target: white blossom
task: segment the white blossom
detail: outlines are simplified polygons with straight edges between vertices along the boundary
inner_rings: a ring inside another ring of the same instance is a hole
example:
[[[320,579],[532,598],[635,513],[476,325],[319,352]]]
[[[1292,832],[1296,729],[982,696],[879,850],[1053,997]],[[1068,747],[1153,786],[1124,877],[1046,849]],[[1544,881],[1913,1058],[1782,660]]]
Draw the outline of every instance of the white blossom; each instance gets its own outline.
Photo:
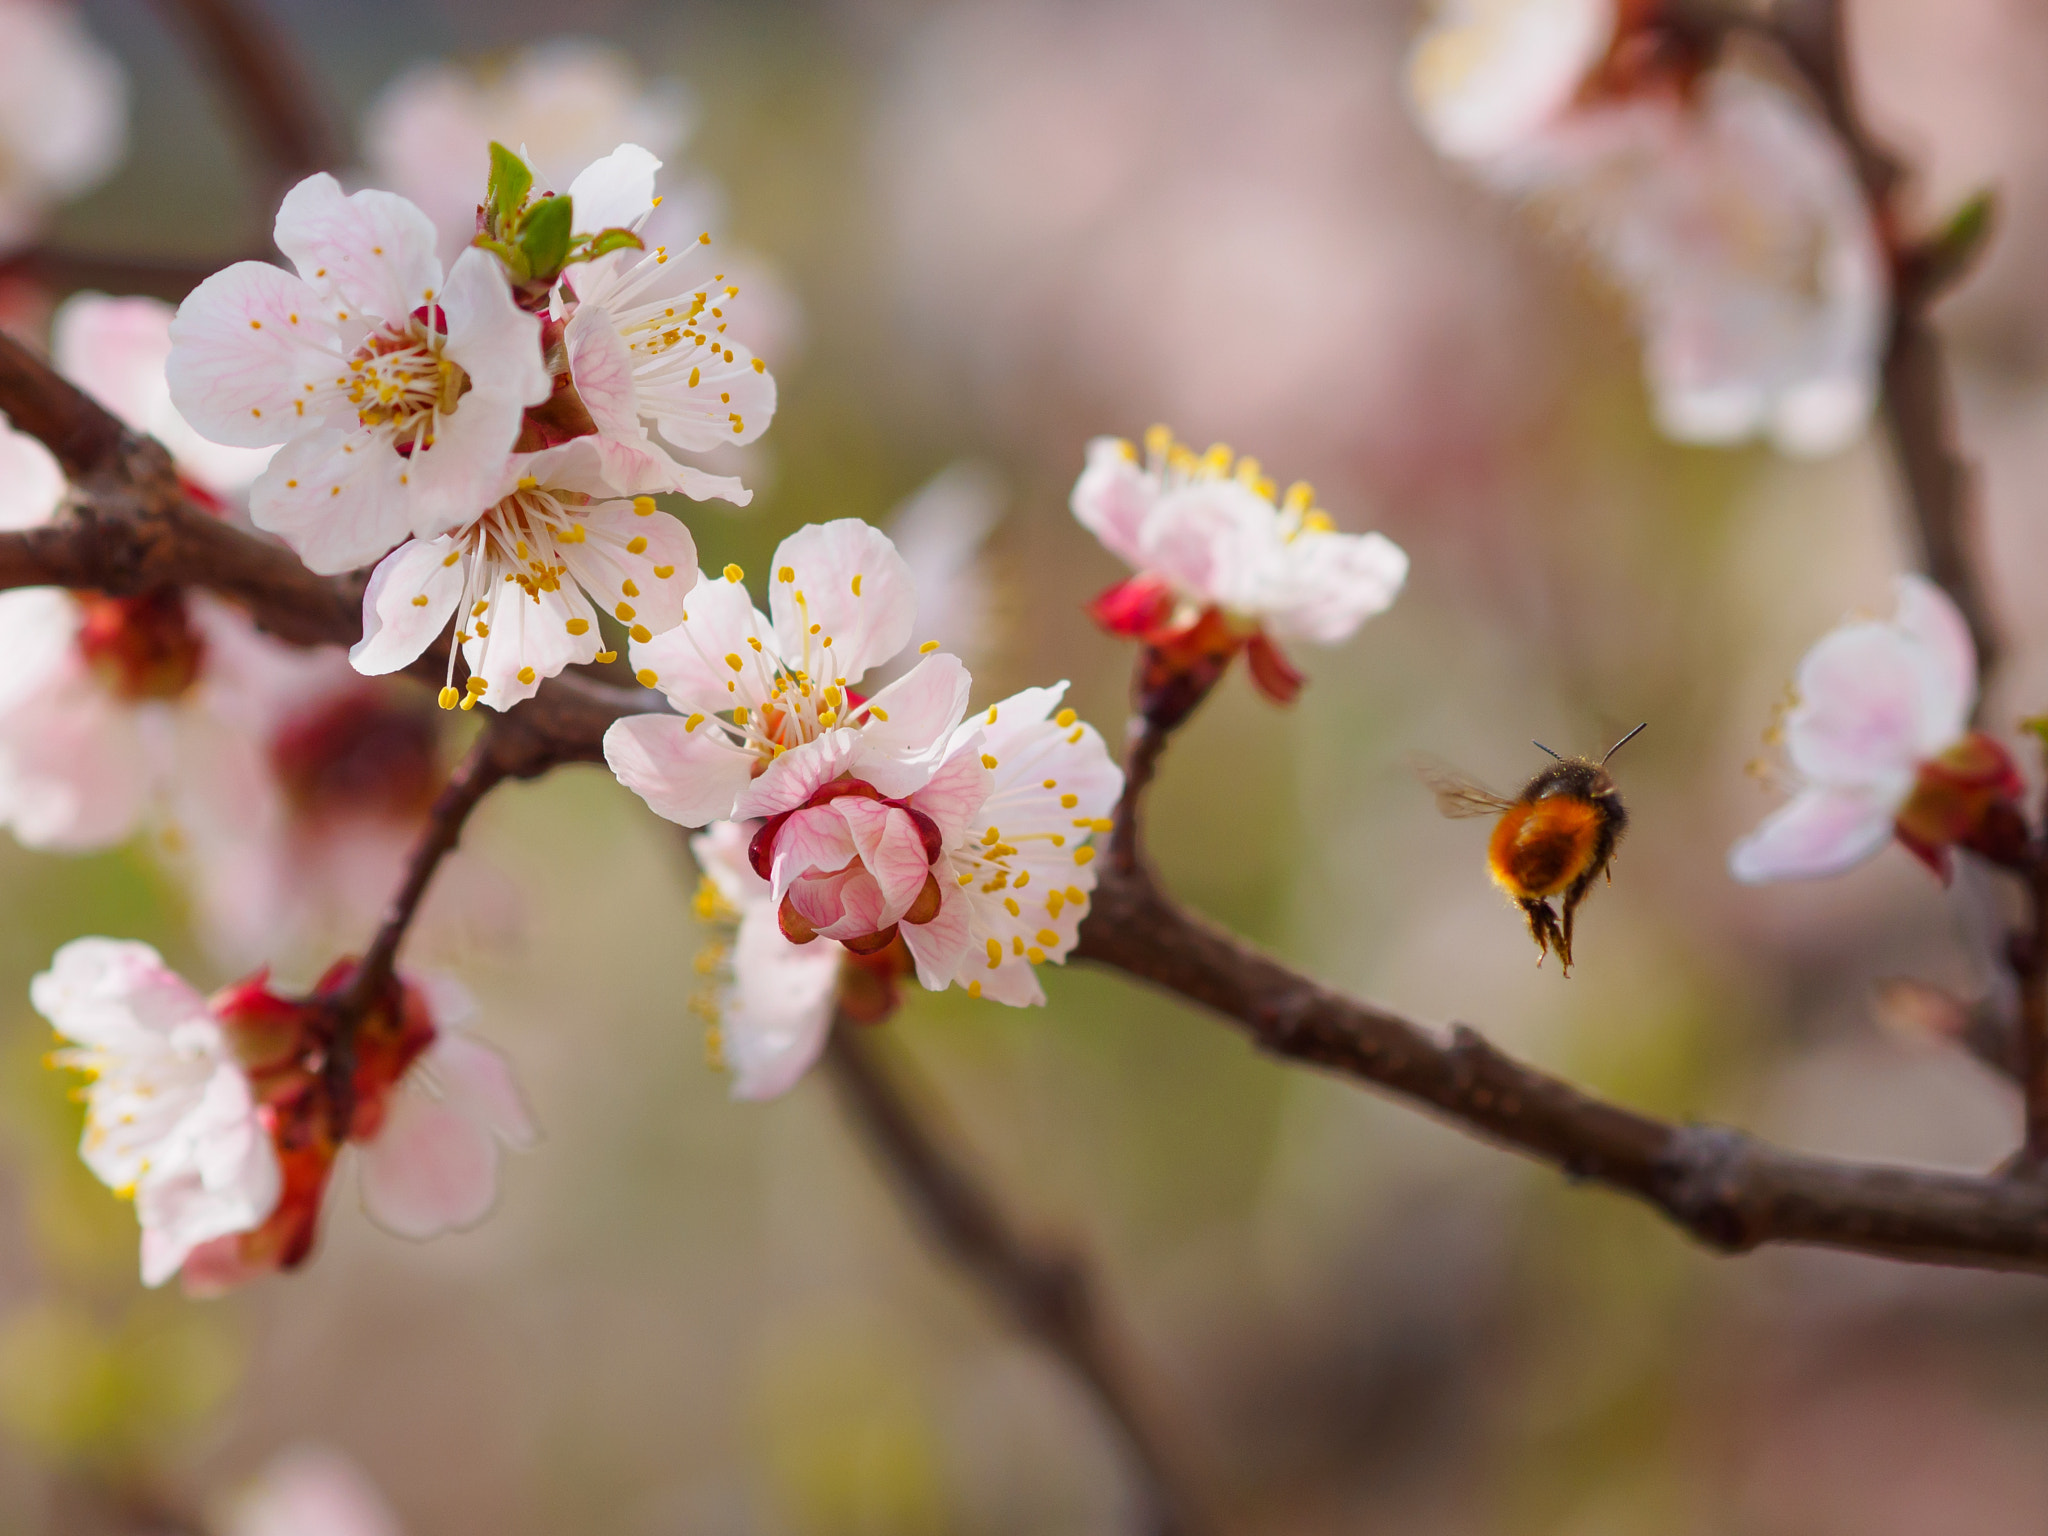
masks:
[[[391,193],[367,190],[346,196],[324,172],[297,184],[280,205],[274,236],[298,275],[258,262],[241,262],[207,279],[183,303],[171,327],[170,392],[180,414],[215,442],[250,447],[282,445],[251,491],[251,520],[284,538],[313,570],[329,574],[370,563],[409,536],[432,537],[472,517],[495,493],[528,407],[546,401],[553,387],[540,350],[540,321],[516,307],[499,259],[480,249],[465,250],[444,279],[431,224],[416,206]]]
[[[54,1054],[55,1063],[88,1073],[87,1124],[80,1153],[91,1171],[111,1188],[133,1197],[142,1229],[141,1278],[152,1287],[170,1279],[201,1244],[254,1229],[268,1217],[282,1194],[279,1162],[247,1077],[208,1003],[144,944],[85,937],[65,945],[31,985],[31,1002],[72,1045]]]

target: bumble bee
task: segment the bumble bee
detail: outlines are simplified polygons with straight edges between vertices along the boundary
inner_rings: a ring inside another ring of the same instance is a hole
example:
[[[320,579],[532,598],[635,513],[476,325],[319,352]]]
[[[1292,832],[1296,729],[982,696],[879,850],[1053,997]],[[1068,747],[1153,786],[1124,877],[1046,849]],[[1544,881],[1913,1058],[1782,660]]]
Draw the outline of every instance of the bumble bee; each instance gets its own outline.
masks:
[[[1522,910],[1539,951],[1538,965],[1554,947],[1566,975],[1570,972],[1575,911],[1597,878],[1604,873],[1611,883],[1610,861],[1627,826],[1627,813],[1605,763],[1646,726],[1646,721],[1616,742],[1598,762],[1583,758],[1563,758],[1540,743],[1531,743],[1558,760],[1530,779],[1515,799],[1502,798],[1446,765],[1418,760],[1415,770],[1434,792],[1440,813],[1453,818],[1498,815],[1489,843],[1488,860],[1492,878]],[[1548,898],[1561,895],[1561,920]]]

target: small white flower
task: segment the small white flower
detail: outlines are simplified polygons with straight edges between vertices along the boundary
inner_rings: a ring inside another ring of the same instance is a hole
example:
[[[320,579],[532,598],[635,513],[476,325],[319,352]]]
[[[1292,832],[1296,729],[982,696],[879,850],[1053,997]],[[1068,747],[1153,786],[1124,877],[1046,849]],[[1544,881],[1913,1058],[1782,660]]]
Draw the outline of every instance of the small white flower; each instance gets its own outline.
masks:
[[[1097,735],[1067,711],[1048,721],[1062,689],[1031,690],[991,707],[985,720],[963,723],[971,679],[955,657],[935,653],[868,700],[851,687],[905,644],[917,603],[907,568],[886,537],[863,522],[848,520],[801,529],[776,551],[770,583],[772,618],[752,608],[736,566],[700,587],[682,624],[633,648],[643,683],[661,688],[681,715],[628,716],[606,732],[606,757],[616,775],[661,815],[691,827],[717,820],[757,821],[746,852],[783,936],[797,945],[834,940],[865,957],[901,939],[927,989],[957,984],[1013,1005],[1044,1000],[1030,967],[1065,958],[1093,883],[1091,834],[1102,830],[1122,781]]]
[[[33,238],[56,201],[79,195],[104,179],[124,154],[127,129],[127,83],[120,65],[89,36],[73,8],[40,0],[7,0],[0,4],[0,250],[16,247]]]
[[[718,1055],[733,1074],[732,1096],[749,1100],[772,1099],[792,1087],[817,1059],[831,1029],[844,952],[832,943],[795,944],[781,931],[769,883],[751,869],[747,852],[760,823],[719,821],[691,840],[691,849],[706,879],[697,904],[700,917],[730,924],[735,930],[730,952],[724,958],[728,977],[717,998]]]
[[[1763,435],[1790,454],[1817,455],[1837,451],[1860,434],[1874,405],[1889,316],[1888,265],[1853,167],[1831,129],[1807,105],[1775,85],[1734,68],[1707,74],[1689,102],[1660,96],[1587,108],[1497,162],[1499,184],[1527,194],[1589,253],[1634,302],[1657,419],[1666,434],[1680,441],[1725,444]]]
[[[540,352],[540,321],[517,308],[498,258],[473,247],[457,258],[444,284],[430,221],[404,198],[371,189],[344,196],[334,178],[323,173],[299,183],[280,205],[274,236],[299,275],[256,262],[240,263],[212,276],[187,297],[171,327],[170,391],[180,413],[212,441],[250,447],[282,445],[251,491],[251,519],[282,536],[314,571],[333,573],[367,564],[410,536],[433,537],[469,519],[494,496],[527,407],[546,401],[553,387]]]
[[[736,479],[714,476],[672,454],[699,455],[724,446],[745,446],[765,432],[776,408],[775,378],[731,331],[741,287],[705,232],[675,248],[623,249],[568,269],[555,304],[577,390],[605,442],[617,443],[630,457],[609,467],[615,476],[644,473],[648,455],[667,468],[667,483],[637,489],[674,489],[698,499],[717,497],[744,505],[752,498]],[[627,144],[581,171],[569,187],[578,234],[615,227],[644,230],[657,205],[653,180],[661,162],[639,146]]]
[[[206,1001],[144,944],[85,937],[65,945],[30,986],[32,1004],[74,1045],[55,1054],[55,1063],[87,1072],[87,1125],[80,1153],[93,1173],[111,1188],[133,1196],[142,1230],[142,1279],[153,1287],[171,1278],[199,1244],[260,1227],[278,1203],[282,1188],[279,1161],[246,1076]]]
[[[1144,616],[1150,623],[1113,624],[1120,632],[1140,633],[1156,624],[1183,623],[1209,608],[1277,640],[1300,639],[1326,645],[1339,643],[1392,603],[1405,581],[1409,559],[1399,547],[1378,533],[1358,535],[1336,532],[1327,514],[1315,508],[1312,488],[1298,481],[1279,497],[1254,458],[1237,459],[1219,444],[1198,457],[1157,426],[1147,433],[1145,458],[1122,439],[1098,438],[1089,445],[1087,467],[1072,490],[1072,511],[1110,550],[1163,588],[1158,595],[1170,600]]]
[[[664,160],[683,148],[695,112],[681,85],[667,79],[644,85],[630,58],[615,48],[586,40],[564,37],[521,49],[492,72],[470,71],[439,62],[417,65],[388,86],[365,113],[363,141],[372,179],[417,203],[435,223],[449,258],[472,240],[491,141],[520,152],[543,176],[566,176],[624,143],[639,144]]]
[[[434,1032],[432,1042],[391,1092],[383,1124],[367,1137],[361,1148],[361,1187],[365,1209],[378,1224],[396,1235],[419,1240],[477,1225],[495,1204],[500,1149],[525,1150],[535,1144],[538,1135],[507,1060],[499,1052],[464,1032],[462,1027],[474,1013],[474,1004],[465,989],[444,977],[421,984]]]
[[[172,454],[181,473],[204,490],[218,496],[245,490],[268,463],[272,450],[224,446],[202,436],[175,410],[165,369],[171,353],[172,308],[158,299],[79,293],[60,304],[52,320],[52,352],[57,368],[135,431],[153,436]]]
[[[1798,702],[1783,719],[1784,744],[1799,787],[1791,799],[1730,851],[1730,872],[1748,884],[1842,873],[1880,850],[1893,835],[1925,769],[1966,742],[1977,690],[1974,648],[1962,617],[1942,590],[1919,575],[1897,579],[1898,609],[1891,621],[1850,621],[1823,638],[1804,656],[1797,675]],[[1997,788],[2011,772],[2009,761],[1987,740],[1990,753],[1973,753],[1971,788]]]
[[[1456,159],[1482,161],[1516,148],[1562,113],[1613,45],[1617,26],[1616,0],[1436,0],[1428,23],[1410,50],[1406,74],[1407,93],[1416,119],[1439,152]]]
[[[223,1536],[402,1536],[398,1520],[382,1497],[357,1466],[338,1452],[315,1445],[300,1445],[275,1456],[233,1504]]]
[[[502,710],[534,694],[541,680],[603,655],[597,621],[600,608],[628,626],[634,640],[646,640],[680,621],[686,596],[698,581],[695,545],[685,524],[657,510],[651,497],[618,498],[600,444],[588,436],[540,453],[513,455],[486,511],[453,532],[404,544],[379,564],[364,594],[364,636],[349,653],[356,670],[373,675],[395,672],[417,658],[455,617],[444,708],[458,702],[452,683],[454,647],[461,646],[470,674],[465,708],[477,699]]]

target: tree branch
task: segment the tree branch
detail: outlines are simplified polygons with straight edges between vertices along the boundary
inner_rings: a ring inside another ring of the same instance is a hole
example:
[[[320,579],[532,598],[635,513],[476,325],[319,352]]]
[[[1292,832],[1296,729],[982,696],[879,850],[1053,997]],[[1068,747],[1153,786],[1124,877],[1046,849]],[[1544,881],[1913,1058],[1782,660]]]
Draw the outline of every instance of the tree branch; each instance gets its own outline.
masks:
[[[1007,1311],[1015,1324],[1055,1355],[1079,1378],[1118,1431],[1140,1475],[1146,1512],[1143,1528],[1160,1536],[1195,1536],[1209,1528],[1189,1487],[1124,1370],[1125,1350],[1111,1342],[1084,1261],[1073,1249],[1034,1244],[1022,1236],[988,1187],[973,1176],[962,1153],[945,1145],[932,1121],[918,1112],[910,1095],[895,1081],[856,1023],[836,1019],[825,1053],[826,1067],[854,1123],[929,1237]]]

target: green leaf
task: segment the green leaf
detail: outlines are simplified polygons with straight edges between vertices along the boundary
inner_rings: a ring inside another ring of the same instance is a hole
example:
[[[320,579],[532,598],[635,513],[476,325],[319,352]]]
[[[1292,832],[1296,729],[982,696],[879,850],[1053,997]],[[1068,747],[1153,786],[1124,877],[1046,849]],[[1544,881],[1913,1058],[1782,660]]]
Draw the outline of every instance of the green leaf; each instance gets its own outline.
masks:
[[[532,278],[550,279],[560,272],[570,253],[573,215],[570,196],[544,197],[527,211],[517,237],[517,242],[526,259]]]
[[[644,245],[640,237],[631,230],[620,227],[612,227],[599,232],[595,236],[579,237],[579,241],[587,239],[588,243],[568,258],[570,262],[594,260],[620,249],[644,250]]]
[[[494,140],[489,147],[491,165],[488,186],[487,210],[489,226],[494,233],[508,233],[533,186],[532,171],[520,157]]]

